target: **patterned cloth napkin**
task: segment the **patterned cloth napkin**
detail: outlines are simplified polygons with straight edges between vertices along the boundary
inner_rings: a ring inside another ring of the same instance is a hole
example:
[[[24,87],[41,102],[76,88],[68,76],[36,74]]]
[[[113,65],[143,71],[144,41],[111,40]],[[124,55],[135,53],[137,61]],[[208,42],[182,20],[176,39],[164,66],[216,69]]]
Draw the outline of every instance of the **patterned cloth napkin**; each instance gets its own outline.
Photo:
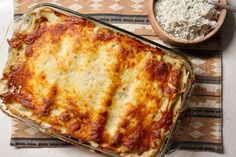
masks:
[[[172,148],[180,147],[180,149],[211,151],[222,153],[223,152],[222,129],[222,78],[222,65],[221,42],[221,37],[219,33],[213,37],[213,38],[201,45],[194,47],[185,47],[183,50],[193,63],[196,76],[196,84],[182,122],[182,128],[178,129],[172,144]],[[135,33],[149,39],[163,44],[154,33],[149,23],[147,14],[148,12],[147,6],[148,4],[148,0],[14,0],[15,18],[21,16],[27,9],[36,4],[46,2],[53,3],[91,16]],[[36,147],[61,147],[68,146],[69,144],[44,134],[38,130],[27,126],[17,121],[13,121],[13,125],[11,141],[11,145],[19,148]]]

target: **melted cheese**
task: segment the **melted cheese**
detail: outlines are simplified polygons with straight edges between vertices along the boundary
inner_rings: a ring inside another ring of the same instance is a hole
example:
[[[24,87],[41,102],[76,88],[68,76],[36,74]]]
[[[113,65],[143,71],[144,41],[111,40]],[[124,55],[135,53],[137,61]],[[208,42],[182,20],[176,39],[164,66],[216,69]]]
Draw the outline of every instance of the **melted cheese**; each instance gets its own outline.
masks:
[[[163,142],[174,126],[176,116],[181,106],[181,92],[184,92],[184,82],[181,82],[182,77],[186,83],[186,71],[183,61],[168,55],[160,49],[149,46],[133,38],[103,27],[85,19],[56,14],[53,10],[47,9],[41,9],[32,14],[32,18],[37,18],[32,21],[30,30],[23,30],[14,36],[9,42],[12,49],[8,62],[3,75],[4,84],[7,84],[8,90],[6,90],[6,85],[1,91],[1,97],[8,108],[16,113],[27,117],[38,122],[44,127],[50,127],[63,133],[74,137],[86,142],[115,151],[120,154],[126,156],[151,156],[159,152]],[[173,109],[176,100],[178,105]]]

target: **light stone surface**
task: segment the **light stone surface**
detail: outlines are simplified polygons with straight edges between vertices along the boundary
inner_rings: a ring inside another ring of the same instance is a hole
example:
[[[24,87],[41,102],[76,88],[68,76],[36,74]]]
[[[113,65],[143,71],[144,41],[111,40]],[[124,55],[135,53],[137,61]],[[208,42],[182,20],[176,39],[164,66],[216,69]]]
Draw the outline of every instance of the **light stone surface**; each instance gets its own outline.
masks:
[[[207,152],[180,151],[178,151],[166,156],[169,157],[236,157],[236,99],[236,36],[236,14],[229,12],[222,30],[223,29],[224,34],[223,35],[224,50],[223,53],[223,70],[224,74],[223,83],[223,89],[224,121],[224,142],[225,154],[219,154]],[[41,156],[49,157],[53,156],[60,157],[92,157],[99,156],[98,154],[94,154],[80,148],[54,148],[20,149],[15,149],[9,145],[10,140],[11,124],[11,120],[0,111],[0,157],[27,157],[25,156],[33,157],[43,157]],[[3,38],[8,26],[13,19],[13,9],[12,0],[0,0],[0,42]],[[236,6],[236,0],[228,0],[229,3]],[[5,65],[0,61],[0,67]],[[0,57],[3,57],[1,53],[0,51]]]

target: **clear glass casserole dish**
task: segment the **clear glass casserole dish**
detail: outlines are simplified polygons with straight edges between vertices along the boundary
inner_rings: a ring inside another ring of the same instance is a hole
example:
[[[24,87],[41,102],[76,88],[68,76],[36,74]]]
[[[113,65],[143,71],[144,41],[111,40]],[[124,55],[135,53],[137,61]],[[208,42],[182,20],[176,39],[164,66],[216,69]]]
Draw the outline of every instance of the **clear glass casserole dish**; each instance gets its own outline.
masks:
[[[138,44],[143,43],[148,46],[159,49],[164,52],[165,55],[175,59],[181,62],[185,68],[186,76],[186,81],[183,88],[184,88],[183,92],[179,95],[178,95],[180,102],[178,105],[177,109],[173,118],[173,123],[171,129],[161,142],[160,148],[158,152],[158,156],[162,156],[166,153],[169,148],[176,126],[180,122],[179,118],[181,115],[190,96],[193,87],[194,81],[194,74],[192,66],[189,60],[185,57],[181,55],[176,53],[172,50],[149,40],[129,32],[109,24],[98,20],[88,16],[65,8],[51,4],[40,4],[33,7],[26,13],[21,17],[15,20],[10,26],[6,36],[1,47],[1,52],[7,52],[8,44],[6,40],[11,38],[14,32],[19,32],[19,30],[24,30],[24,28],[28,28],[32,21],[32,13],[36,10],[50,9],[53,10],[59,14],[68,16],[72,16],[84,19],[99,26],[99,27],[108,29],[125,37],[134,39]],[[119,154],[109,149],[105,148],[93,143],[83,141],[69,135],[56,130],[49,125],[41,124],[35,120],[30,119],[29,117],[18,114],[9,109],[8,106],[3,103],[1,105],[1,110],[9,116],[14,118],[30,126],[37,128],[43,132],[77,146],[82,146],[91,150],[100,152],[105,155],[114,156],[119,156]],[[1,58],[5,63],[7,60],[7,53]],[[177,106],[177,99],[173,106]],[[148,68],[154,68],[156,67],[150,66]]]

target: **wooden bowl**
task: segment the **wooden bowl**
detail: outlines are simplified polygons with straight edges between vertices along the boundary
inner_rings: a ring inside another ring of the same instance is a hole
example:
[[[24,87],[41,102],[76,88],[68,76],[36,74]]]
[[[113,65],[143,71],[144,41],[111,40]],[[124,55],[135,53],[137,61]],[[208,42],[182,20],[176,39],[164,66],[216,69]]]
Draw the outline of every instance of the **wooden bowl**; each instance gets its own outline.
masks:
[[[219,17],[217,23],[217,25],[213,30],[203,37],[199,39],[195,40],[184,40],[178,39],[164,31],[159,24],[156,19],[155,12],[154,13],[155,4],[157,0],[150,0],[149,5],[148,4],[149,11],[148,15],[150,23],[154,31],[158,36],[160,39],[169,44],[175,46],[182,46],[193,45],[198,44],[205,41],[214,35],[219,29],[222,25],[226,16],[226,9],[222,9],[220,12]],[[227,0],[221,0],[219,1],[223,4],[227,4]]]

